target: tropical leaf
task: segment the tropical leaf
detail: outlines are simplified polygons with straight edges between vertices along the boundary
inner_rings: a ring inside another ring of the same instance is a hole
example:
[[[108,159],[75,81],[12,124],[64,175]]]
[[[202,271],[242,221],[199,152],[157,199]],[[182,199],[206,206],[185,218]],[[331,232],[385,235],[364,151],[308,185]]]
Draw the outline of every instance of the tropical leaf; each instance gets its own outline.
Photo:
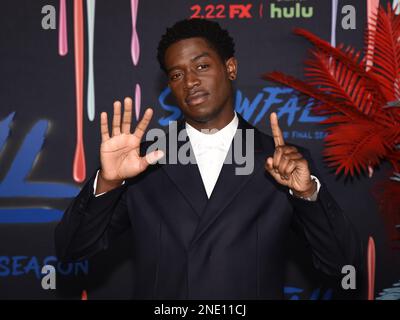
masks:
[[[366,116],[357,110],[350,104],[345,101],[339,102],[332,95],[328,94],[306,82],[295,78],[291,76],[278,72],[272,72],[262,76],[263,79],[278,82],[287,86],[293,88],[301,93],[313,98],[317,101],[315,105],[320,109],[316,110],[321,114],[331,114],[340,113],[344,116],[353,121],[363,119],[367,120],[367,116]]]
[[[349,47],[350,50],[341,51],[342,45],[337,48],[331,46],[330,43],[322,39],[310,32],[304,29],[299,28],[295,28],[294,31],[295,34],[302,36],[311,42],[315,47],[324,52],[330,57],[339,61],[345,65],[346,69],[350,70],[358,74],[364,78],[369,89],[370,90],[375,93],[376,97],[378,103],[382,103],[388,101],[390,97],[385,96],[385,92],[382,88],[378,80],[375,75],[371,73],[366,71],[366,67],[365,58],[359,60],[358,55],[351,54],[353,49]]]
[[[382,160],[387,160],[393,167],[395,172],[400,172],[400,16],[395,14],[388,1],[387,11],[382,6],[371,20],[370,27],[366,33],[366,42],[363,58],[360,52],[349,46],[340,45],[336,48],[331,46],[328,42],[303,29],[295,29],[294,32],[310,41],[313,45],[309,57],[305,62],[305,80],[300,80],[279,72],[272,72],[262,75],[264,79],[281,83],[298,91],[301,97],[313,98],[314,102],[312,110],[315,114],[328,116],[322,123],[326,125],[328,134],[325,139],[324,157],[330,167],[336,168],[336,174],[343,173],[350,176],[359,175],[363,171],[373,172],[372,168],[379,165]],[[400,174],[396,173],[391,179],[377,185],[374,192],[388,229],[391,240],[396,244],[396,248],[400,249]],[[395,291],[390,291],[390,299]]]
[[[263,79],[274,81],[295,89],[300,93],[315,100],[312,110],[317,114],[329,117],[321,123],[328,125],[324,154],[329,165],[336,168],[336,175],[343,171],[347,175],[352,175],[358,174],[372,166],[378,166],[383,159],[388,160],[396,170],[400,167],[400,151],[395,146],[400,144],[400,108],[395,107],[400,98],[400,17],[394,14],[389,5],[386,13],[382,6],[372,21],[374,31],[367,34],[367,42],[364,57],[356,50],[350,46],[341,45],[336,48],[307,30],[296,28],[294,32],[310,41],[314,46],[310,51],[310,56],[305,62],[305,80],[300,80],[276,71],[264,74]]]
[[[400,16],[396,15],[391,9],[390,3],[388,3],[388,9],[386,12],[381,6],[379,9],[377,18],[372,19],[370,32],[367,32],[367,44],[374,44],[372,45],[366,46],[366,58],[373,62],[370,71],[373,75],[380,83],[388,100],[388,101],[400,99],[400,45],[399,41],[400,35]]]
[[[400,133],[399,128],[394,126],[386,126],[372,120],[357,108],[353,106],[350,96],[344,99],[339,102],[331,92],[328,93],[305,82],[277,72],[274,72],[264,76],[264,79],[273,79],[278,82],[291,87],[306,95],[318,100],[318,104],[314,107],[319,114],[330,115],[322,124],[331,124],[335,125],[327,129],[328,133],[327,137],[325,138],[326,146],[324,153],[329,166],[337,167],[336,174],[339,174],[343,170],[346,175],[351,174],[360,173],[361,169],[366,170],[369,165],[374,166],[379,164],[382,159],[389,156],[394,147],[394,141],[399,137]]]
[[[354,71],[347,69],[343,63],[329,58],[326,54],[319,50],[311,50],[311,58],[306,61],[305,74],[308,80],[308,83],[314,86],[319,86],[319,89],[324,92],[331,95],[333,98],[338,99],[338,103],[345,101],[347,105],[351,105],[356,107],[360,111],[366,115],[372,117],[371,110],[376,110],[381,108],[374,97],[374,93],[368,89],[368,86],[364,78]],[[383,112],[379,112],[377,116],[381,116],[383,121],[390,120]]]
[[[362,169],[366,171],[368,166],[373,166],[378,165],[381,160],[387,155],[390,150],[382,137],[385,131],[379,124],[374,124],[369,121],[359,121],[358,123],[350,122],[333,126],[328,129],[329,134],[325,140],[327,147],[323,153],[327,161],[329,166],[337,167],[336,174],[343,170],[345,175],[351,174],[352,177],[356,173],[360,174]]]

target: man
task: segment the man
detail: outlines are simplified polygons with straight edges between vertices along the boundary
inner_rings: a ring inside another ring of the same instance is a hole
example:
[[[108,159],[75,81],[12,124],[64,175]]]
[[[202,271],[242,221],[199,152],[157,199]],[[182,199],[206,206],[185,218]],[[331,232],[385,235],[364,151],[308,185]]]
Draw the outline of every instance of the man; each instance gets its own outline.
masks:
[[[350,223],[328,192],[325,185],[312,175],[315,171],[306,150],[285,144],[275,112],[270,117],[273,137],[265,135],[242,119],[234,110],[232,81],[237,77],[237,62],[234,56],[233,39],[217,23],[204,20],[187,20],[176,23],[162,38],[157,52],[160,65],[168,77],[168,83],[184,116],[175,133],[186,132],[186,141],[176,141],[178,148],[187,142],[197,162],[192,164],[171,163],[172,154],[169,147],[145,154],[150,143],[141,141],[152,116],[152,109],[147,109],[132,135],[131,130],[132,102],[130,98],[124,99],[124,111],[122,116],[120,101],[115,102],[111,138],[109,134],[106,113],[101,113],[101,129],[102,141],[100,151],[101,168],[86,184],[68,208],[56,230],[56,247],[59,257],[64,260],[83,259],[109,247],[110,243],[125,230],[132,227],[134,266],[134,297],[142,299],[275,299],[283,297],[284,264],[285,260],[284,244],[290,227],[294,227],[305,237],[311,248],[315,266],[323,272],[333,275],[339,274],[343,265],[358,263],[360,253],[358,240]],[[250,155],[255,165],[249,174],[237,175],[238,164],[234,155],[231,163],[225,161],[229,153],[253,142],[244,132],[253,132],[254,147]]]

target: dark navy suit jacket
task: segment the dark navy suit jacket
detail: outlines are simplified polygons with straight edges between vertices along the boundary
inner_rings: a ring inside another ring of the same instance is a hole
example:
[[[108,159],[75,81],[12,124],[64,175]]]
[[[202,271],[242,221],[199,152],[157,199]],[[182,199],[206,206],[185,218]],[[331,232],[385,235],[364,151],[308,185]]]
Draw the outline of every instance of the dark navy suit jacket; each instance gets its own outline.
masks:
[[[134,281],[133,285],[134,299],[283,299],[283,287],[286,252],[284,245],[291,227],[299,231],[310,246],[315,267],[328,274],[335,275],[340,274],[342,266],[347,264],[358,265],[360,258],[360,243],[352,226],[347,217],[332,198],[323,182],[316,203],[289,196],[288,189],[277,184],[264,168],[265,159],[274,153],[274,139],[254,128],[239,116],[239,129],[250,129],[255,130],[254,169],[250,175],[235,175],[236,164],[224,164],[210,199],[207,197],[199,171],[196,164],[158,164],[151,166],[139,176],[127,180],[125,184],[99,197],[93,197],[94,174],[86,183],[77,197],[73,200],[56,229],[56,250],[60,259],[67,261],[87,258],[109,247],[113,240],[124,231],[131,228],[133,237]],[[309,161],[312,174],[318,176],[306,149],[298,148]],[[178,127],[178,131],[185,129],[182,121]],[[234,140],[242,133],[238,130]],[[178,141],[178,147],[185,143]],[[147,143],[143,143],[143,153]]]

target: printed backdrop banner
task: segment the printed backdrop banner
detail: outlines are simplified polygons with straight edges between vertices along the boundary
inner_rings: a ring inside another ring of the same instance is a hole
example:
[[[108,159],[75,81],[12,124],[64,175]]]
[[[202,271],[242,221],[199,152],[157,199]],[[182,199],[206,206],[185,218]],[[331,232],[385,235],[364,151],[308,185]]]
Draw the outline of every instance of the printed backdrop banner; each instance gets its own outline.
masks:
[[[337,178],[322,159],[324,127],[318,123],[324,118],[312,115],[309,104],[303,104],[293,90],[262,80],[261,75],[274,69],[299,77],[303,77],[303,63],[307,56],[308,42],[292,34],[293,27],[306,28],[334,45],[344,43],[360,49],[363,45],[363,37],[369,9],[379,1],[343,0],[263,0],[247,1],[123,0],[59,0],[5,0],[1,2],[0,19],[0,299],[80,299],[84,289],[90,299],[131,298],[134,262],[129,253],[131,246],[129,233],[122,235],[115,247],[87,261],[65,264],[56,260],[54,248],[54,229],[68,204],[99,165],[99,149],[100,143],[99,116],[102,111],[112,112],[112,102],[130,96],[135,100],[134,126],[146,107],[151,106],[155,111],[151,126],[167,130],[169,121],[182,117],[156,60],[156,51],[160,37],[175,21],[186,18],[210,18],[227,28],[235,40],[239,74],[235,84],[235,108],[247,121],[270,134],[269,113],[277,111],[286,140],[310,149],[321,175],[339,204],[347,213],[359,232],[366,249],[369,236],[374,238],[376,246],[375,298],[395,297],[400,277],[399,252],[391,248],[383,220],[371,192],[373,185],[386,175],[385,165],[370,178],[366,174],[354,179]],[[357,271],[357,290],[340,290],[340,280],[326,279],[313,270],[309,250],[293,235],[287,235],[289,257],[284,291],[286,299],[333,299],[338,298],[365,299],[367,287],[366,269]],[[57,270],[56,290],[44,290],[41,285],[43,265],[52,264]]]

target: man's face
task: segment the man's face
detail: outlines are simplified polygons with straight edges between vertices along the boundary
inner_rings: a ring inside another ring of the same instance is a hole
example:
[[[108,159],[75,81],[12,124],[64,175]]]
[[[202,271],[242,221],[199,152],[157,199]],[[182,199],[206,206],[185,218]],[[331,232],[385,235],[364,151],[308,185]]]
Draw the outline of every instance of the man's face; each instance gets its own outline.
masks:
[[[237,67],[236,58],[231,58],[224,62],[220,58],[215,50],[211,48],[207,41],[202,38],[191,38],[177,41],[167,49],[165,56],[165,62],[168,78],[168,83],[187,121],[192,125],[203,128],[222,128],[232,120],[233,114],[233,100],[231,80],[236,78]]]

